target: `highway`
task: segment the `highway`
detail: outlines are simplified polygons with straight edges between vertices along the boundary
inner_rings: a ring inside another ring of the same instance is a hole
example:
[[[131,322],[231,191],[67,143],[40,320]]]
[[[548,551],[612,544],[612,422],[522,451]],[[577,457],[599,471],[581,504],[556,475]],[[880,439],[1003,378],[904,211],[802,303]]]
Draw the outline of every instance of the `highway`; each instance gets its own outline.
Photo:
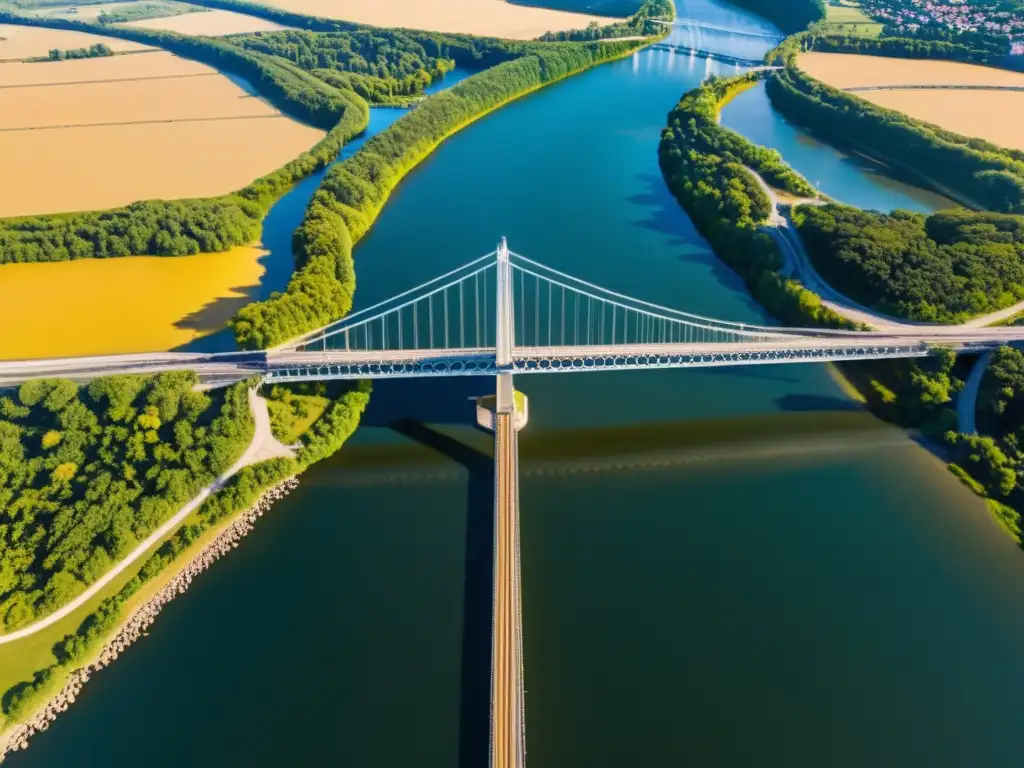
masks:
[[[498,412],[495,418],[495,453],[494,582],[492,638],[492,675],[490,760],[490,768],[523,768],[525,764],[525,714],[520,583],[520,557],[517,438],[512,413]]]

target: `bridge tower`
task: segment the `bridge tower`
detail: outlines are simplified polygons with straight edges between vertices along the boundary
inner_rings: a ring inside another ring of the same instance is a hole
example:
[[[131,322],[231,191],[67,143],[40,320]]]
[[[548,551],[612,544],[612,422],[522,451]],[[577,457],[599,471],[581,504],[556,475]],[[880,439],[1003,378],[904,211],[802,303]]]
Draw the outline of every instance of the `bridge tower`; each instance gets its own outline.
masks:
[[[497,390],[495,420],[495,494],[491,689],[489,768],[525,768],[525,704],[521,602],[518,482],[518,457],[513,379],[514,328],[512,274],[507,243],[503,237],[497,251],[496,310],[496,346]]]
[[[510,370],[513,364],[514,334],[514,310],[512,273],[509,258],[509,252],[506,239],[503,237],[497,249],[496,292],[496,365],[499,371],[497,379],[497,395],[496,412],[501,413],[514,413],[513,378]]]

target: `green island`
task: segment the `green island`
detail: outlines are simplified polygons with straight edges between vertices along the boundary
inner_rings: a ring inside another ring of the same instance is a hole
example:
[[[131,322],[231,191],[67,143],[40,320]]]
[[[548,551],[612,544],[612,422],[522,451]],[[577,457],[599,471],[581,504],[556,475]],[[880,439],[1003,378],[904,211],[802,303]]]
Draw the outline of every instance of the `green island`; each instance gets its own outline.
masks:
[[[198,391],[194,374],[101,377],[84,386],[60,379],[33,380],[0,402],[0,503],[15,511],[0,524],[0,627],[9,634],[51,615],[102,577],[204,488],[215,490],[181,525],[71,614],[26,639],[0,645],[0,731],[25,719],[62,686],[72,671],[91,661],[125,618],[168,581],[174,565],[193,555],[261,496],[338,450],[355,429],[369,398],[369,386],[275,386],[253,401],[260,384],[255,380],[210,393]],[[324,138],[289,164],[232,194],[202,199],[141,201],[115,210],[0,219],[0,264],[148,255],[173,256],[222,251],[255,240],[270,206],[298,181],[333,163],[343,146],[366,129],[369,105],[421,104],[326,175],[293,239],[296,271],[285,292],[244,308],[231,323],[240,348],[264,348],[334,320],[350,311],[355,284],[351,245],[366,233],[399,180],[449,136],[490,111],[536,89],[638,49],[647,39],[591,42],[521,42],[405,30],[386,30],[301,16],[246,3],[218,0],[207,5],[303,26],[304,30],[204,38],[54,18],[30,18],[0,10],[0,22],[100,34],[152,45],[245,78],[261,97],[287,114],[328,131]],[[293,454],[232,469],[254,438],[252,402],[264,402],[273,436]],[[423,88],[458,65],[479,72],[448,91],[424,99]],[[672,18],[667,0],[649,0],[630,29],[643,32],[650,17]]]
[[[659,162],[669,188],[719,256],[742,277],[753,295],[772,315],[788,324],[857,327],[828,307],[787,270],[778,239],[765,234],[774,203],[751,170],[789,202],[789,215],[816,271],[835,289],[884,315],[911,321],[958,323],[1016,305],[1024,298],[1024,215],[1024,172],[1024,153],[951,132],[869,102],[815,80],[797,67],[796,55],[805,50],[991,63],[991,51],[951,40],[802,33],[789,37],[764,60],[784,65],[781,70],[710,79],[684,96],[671,112],[659,148]],[[978,408],[982,434],[960,434],[952,397],[964,387],[964,369],[952,351],[938,347],[925,361],[876,361],[838,366],[874,413],[903,427],[918,429],[949,463],[950,471],[986,501],[994,518],[1021,544],[1020,514],[1024,509],[1024,491],[1018,482],[1024,463],[1019,441],[1024,423],[1017,401],[1024,383],[1024,353],[1012,346],[997,350],[981,382]],[[828,202],[776,154],[719,125],[718,112],[737,93],[766,78],[771,103],[788,119],[900,169],[929,168],[925,183],[977,203],[982,210],[950,210],[926,216],[903,210],[886,214]]]

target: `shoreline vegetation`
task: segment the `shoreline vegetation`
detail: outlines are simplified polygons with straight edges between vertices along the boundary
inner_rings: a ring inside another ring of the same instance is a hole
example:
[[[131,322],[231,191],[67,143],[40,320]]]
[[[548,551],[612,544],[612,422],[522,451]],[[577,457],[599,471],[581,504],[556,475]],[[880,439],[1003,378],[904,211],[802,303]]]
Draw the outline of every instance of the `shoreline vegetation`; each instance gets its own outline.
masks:
[[[637,50],[649,40],[589,43],[507,43],[461,36],[416,33],[437,59],[496,66],[457,85],[459,92],[435,95],[326,176],[294,238],[298,269],[286,294],[272,298],[269,309],[251,310],[249,330],[237,334],[250,343],[302,332],[310,321],[340,317],[349,309],[354,288],[351,245],[366,232],[401,178],[448,136],[488,112],[548,84]],[[250,528],[254,518],[308,466],[337,452],[356,428],[369,400],[369,382],[325,399],[326,390],[290,398],[277,392],[272,419],[282,429],[303,430],[296,459],[273,459],[243,468],[139,565],[132,576],[84,617],[74,616],[78,627],[54,643],[43,667],[36,661],[15,673],[23,677],[0,696],[0,749],[18,749],[69,705],[94,671],[112,660],[150,624],[161,607]],[[103,28],[125,39],[172,42],[172,50],[245,76],[266,96],[268,90],[282,103],[331,128],[325,139],[277,172],[256,181],[237,194],[205,200],[143,202],[112,211],[0,221],[0,254],[15,244],[28,248],[30,258],[8,260],[53,260],[128,255],[131,247],[118,248],[112,237],[126,237],[129,229],[144,222],[151,236],[146,246],[157,255],[181,255],[199,250],[222,249],[253,239],[270,204],[297,180],[335,160],[344,144],[365,129],[369,107],[350,78],[342,90],[295,65],[279,61],[275,56],[218,41],[137,30]],[[197,546],[201,549],[169,583],[123,618],[126,606]],[[92,32],[92,24],[46,22],[39,25]],[[335,31],[368,28],[310,19],[309,26],[329,26]],[[215,0],[209,6],[245,12],[251,5]],[[231,222],[228,233],[202,230],[205,223]],[[32,24],[36,22],[0,12],[0,20]],[[91,226],[96,237],[68,245]],[[648,0],[657,6],[675,12],[666,0]],[[327,316],[311,305],[326,300]],[[309,425],[309,407],[315,401],[318,411]],[[298,321],[281,322],[298,310]],[[305,17],[283,14],[291,22]],[[59,388],[78,386],[57,382]]]
[[[831,204],[803,208],[793,216],[817,266],[840,292],[850,288],[850,268],[863,269],[864,288],[853,293],[877,304],[878,276],[883,270],[892,298],[881,302],[888,311],[906,317],[952,321],[983,312],[994,304],[1010,305],[1024,288],[1024,279],[1014,271],[1024,259],[1024,247],[1016,232],[1024,232],[1024,217],[990,212],[952,211],[924,217],[902,211],[887,215]],[[727,78],[712,78],[684,96],[670,114],[659,148],[659,160],[667,185],[719,257],[743,278],[752,295],[776,318],[792,324],[849,327],[849,323],[821,304],[821,299],[798,282],[781,275],[784,259],[775,241],[758,229],[771,214],[771,202],[746,169],[758,171],[771,185],[792,194],[807,194],[806,182],[774,153],[717,124],[718,111],[732,96],[766,76],[762,72]],[[994,403],[980,402],[979,411],[1000,424],[991,437],[957,433],[957,415],[950,406],[954,394],[964,386],[962,370],[952,350],[938,348],[924,361],[880,361],[838,366],[841,374],[873,413],[901,427],[920,430],[927,445],[950,465],[950,471],[985,501],[994,518],[1020,544],[1020,510],[1024,508],[1024,494],[1016,483],[1024,459],[1016,447],[1024,434],[1024,354],[1010,347],[998,350],[999,367],[982,381],[983,395],[999,394]],[[1016,169],[1015,153],[956,136],[967,169],[949,183],[979,185],[977,177],[992,169],[985,162]],[[961,276],[947,281],[943,275],[964,272],[983,282],[995,280],[980,292]],[[902,225],[908,242],[901,250],[889,241]],[[987,198],[1017,210],[1005,195]],[[769,76],[769,81],[784,80],[793,68]],[[903,260],[889,264],[868,263],[875,258]],[[908,131],[918,130],[911,120],[902,117]],[[997,160],[984,156],[993,149],[1003,156]],[[898,270],[897,282],[890,284],[889,270]],[[840,223],[848,216],[858,221],[850,227]],[[843,256],[843,238],[848,238],[850,253]]]
[[[214,542],[225,542],[225,534],[235,544],[239,532],[249,532],[253,515],[260,515],[270,500],[280,497],[273,489],[295,482],[294,478],[311,465],[339,450],[355,430],[369,400],[370,390],[368,383],[361,383],[354,388],[336,393],[322,413],[302,434],[297,457],[272,459],[244,467],[235,474],[222,489],[208,498],[188,520],[129,571],[132,575],[120,588],[105,596],[94,610],[81,617],[76,615],[77,629],[55,642],[51,650],[53,662],[44,667],[22,672],[31,678],[10,686],[0,698],[4,718],[0,731],[0,745],[14,734],[30,735],[32,731],[18,732],[18,726],[33,719],[37,712],[43,711],[42,725],[54,716],[67,699],[51,700],[65,685],[69,678],[98,654],[97,650],[124,623],[123,610],[137,593],[197,545],[202,548],[190,562],[194,564],[197,556],[207,564],[225,551]],[[0,658],[24,640],[7,647],[0,646]],[[144,606],[152,606],[147,599],[132,615],[137,617]],[[84,681],[76,675],[72,687]],[[149,610],[150,622],[155,613]]]

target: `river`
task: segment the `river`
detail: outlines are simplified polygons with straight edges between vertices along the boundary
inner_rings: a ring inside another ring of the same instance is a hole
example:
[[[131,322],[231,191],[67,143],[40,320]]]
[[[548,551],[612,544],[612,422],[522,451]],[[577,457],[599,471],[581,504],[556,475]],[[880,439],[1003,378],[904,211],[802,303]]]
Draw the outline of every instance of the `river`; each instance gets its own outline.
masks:
[[[857,410],[823,366],[798,366],[521,377],[532,419],[522,435],[522,540],[528,751],[531,768],[614,766],[1014,766],[1019,764],[1016,725],[1024,698],[1024,558],[976,500],[908,438]],[[343,452],[304,475],[299,490],[275,508],[240,549],[201,577],[186,597],[173,602],[145,639],[90,682],[78,703],[10,764],[17,766],[337,765],[475,767],[485,765],[492,475],[487,437],[469,428],[469,395],[491,391],[492,380],[379,384],[363,426]],[[646,51],[563,82],[501,109],[450,139],[401,185],[355,254],[363,307],[491,250],[502,235],[514,250],[562,270],[637,297],[731,320],[767,321],[735,276],[715,259],[663,185],[655,158],[658,135],[678,97],[719,65]],[[693,0],[685,14],[714,25],[764,30],[762,21],[709,0]],[[864,172],[847,184],[893,208],[912,196]],[[752,42],[726,35],[719,44],[747,56]]]

